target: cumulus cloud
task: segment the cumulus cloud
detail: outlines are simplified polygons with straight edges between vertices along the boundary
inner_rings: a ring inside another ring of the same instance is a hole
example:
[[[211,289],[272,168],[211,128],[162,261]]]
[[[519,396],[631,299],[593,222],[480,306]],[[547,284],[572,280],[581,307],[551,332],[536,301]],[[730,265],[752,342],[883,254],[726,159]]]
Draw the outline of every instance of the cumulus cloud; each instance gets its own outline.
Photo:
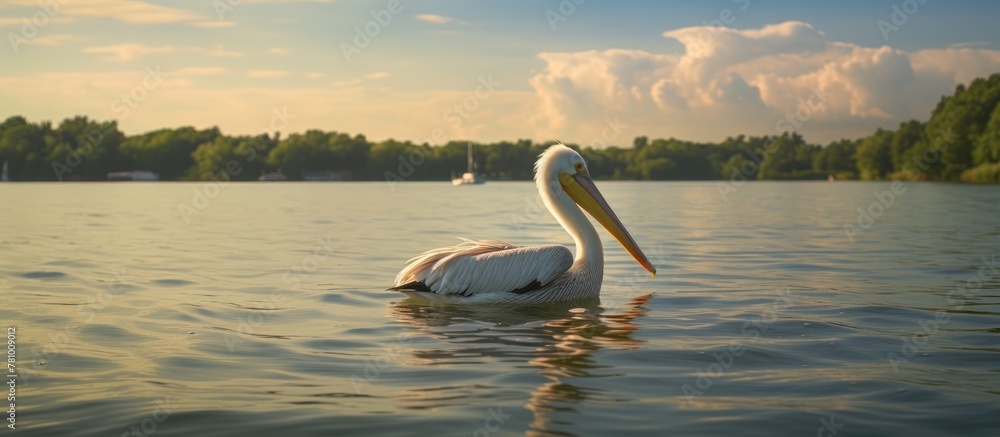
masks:
[[[625,136],[648,135],[713,141],[736,133],[775,134],[791,125],[814,141],[862,135],[877,126],[891,127],[900,121],[912,118],[925,119],[942,94],[950,94],[956,85],[1000,70],[1000,51],[965,47],[912,51],[903,51],[886,46],[873,48],[833,40],[807,23],[792,21],[754,29],[739,30],[720,27],[699,26],[667,31],[662,36],[679,41],[685,50],[677,54],[661,54],[625,49],[538,54],[546,66],[529,81],[537,97],[533,120],[537,136],[544,138],[577,138],[582,142],[598,137],[608,117],[619,117],[628,127]],[[801,119],[791,124],[777,122],[798,111]],[[804,106],[819,93],[826,100],[820,105]]]

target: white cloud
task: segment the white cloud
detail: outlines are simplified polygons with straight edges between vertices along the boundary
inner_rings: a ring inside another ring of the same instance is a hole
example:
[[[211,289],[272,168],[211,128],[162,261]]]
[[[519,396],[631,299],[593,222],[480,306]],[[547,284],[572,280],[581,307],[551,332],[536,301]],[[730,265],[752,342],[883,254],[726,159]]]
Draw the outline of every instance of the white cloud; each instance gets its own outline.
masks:
[[[163,24],[184,23],[203,28],[223,28],[235,26],[236,22],[215,20],[190,10],[159,5],[144,0],[131,0],[127,1],[115,0],[59,0],[56,4],[57,8],[55,14],[51,19],[51,23],[63,23],[71,21],[79,17],[87,18],[112,19],[132,24]],[[38,7],[38,0],[7,0],[10,5],[29,7]],[[0,18],[0,26],[19,24],[21,18]],[[317,1],[322,2],[326,0],[300,0],[304,1]],[[250,0],[244,1],[250,4]]]
[[[887,47],[871,48],[833,40],[805,22],[788,22],[755,29],[740,30],[712,27],[692,27],[664,32],[664,36],[682,42],[686,51],[678,55],[657,54],[639,50],[613,50],[539,54],[547,66],[529,80],[537,97],[533,120],[537,138],[567,138],[589,144],[589,139],[599,137],[608,118],[618,117],[627,127],[624,136],[646,135],[715,141],[737,133],[774,134],[791,126],[777,121],[803,108],[817,89],[829,99],[822,105],[808,109],[807,120],[801,120],[797,129],[813,141],[864,135],[877,126],[892,127],[900,121],[912,118],[926,119],[941,95],[950,94],[956,84],[1000,70],[1000,51],[968,48],[949,48],[908,52]]]
[[[171,45],[153,46],[135,43],[123,43],[121,44],[104,46],[88,47],[83,50],[86,53],[102,55],[102,59],[115,62],[126,62],[141,58],[153,54],[169,54],[179,52],[183,52],[196,53],[214,57],[241,57],[245,55],[241,52],[228,50],[222,45],[210,47],[176,47]]]
[[[25,21],[30,21],[31,17],[27,16],[23,17],[0,17],[0,27],[8,27],[23,26]],[[50,18],[47,23],[52,24],[65,24],[74,21],[74,17],[55,16]]]
[[[244,53],[226,49],[224,45],[220,44],[208,48],[200,47],[196,47],[190,48],[191,51],[197,53],[215,57],[240,57],[244,56]]]
[[[170,126],[192,125],[199,127],[219,126],[228,134],[256,134],[273,131],[270,125],[275,110],[295,115],[289,125],[281,129],[283,133],[301,132],[312,128],[364,134],[376,141],[391,137],[424,141],[436,136],[433,131],[440,129],[447,139],[478,138],[489,142],[512,138],[512,128],[524,125],[524,102],[530,101],[530,91],[513,91],[494,94],[474,112],[456,122],[453,108],[474,94],[474,90],[433,90],[414,92],[395,92],[381,88],[333,88],[321,86],[283,87],[249,86],[244,82],[227,87],[190,80],[203,73],[218,74],[222,71],[164,70],[165,82],[148,91],[148,97],[125,115],[114,102],[124,93],[142,84],[147,71],[136,69],[116,72],[62,72],[0,77],[0,112],[23,115],[32,120],[61,120],[69,114],[87,114],[98,119],[118,119],[124,132],[132,134]],[[46,90],[51,99],[38,99],[39,90]]]
[[[289,71],[279,70],[251,70],[246,73],[246,77],[251,78],[280,78],[288,76],[291,74]]]
[[[285,48],[277,47],[273,47],[268,50],[268,53],[279,56],[284,56],[288,54],[289,50]]]
[[[188,10],[162,6],[139,0],[129,1],[107,0],[74,0],[66,2],[60,2],[60,11],[56,14],[73,17],[110,18],[129,23],[142,24],[165,23],[174,23],[203,20],[201,16]],[[34,0],[13,0],[14,4],[35,6],[38,2]]]
[[[48,46],[60,46],[72,42],[86,41],[86,38],[68,34],[54,34],[50,35],[46,35],[37,37],[33,39],[29,40],[29,44]]]
[[[187,67],[169,72],[169,76],[174,77],[194,77],[213,76],[222,74],[228,71],[223,67]]]
[[[418,20],[431,23],[438,24],[447,24],[451,22],[456,22],[456,20],[450,17],[443,16],[434,14],[419,14],[414,17]]]
[[[141,44],[131,43],[125,43],[125,44],[91,47],[84,48],[83,52],[102,55],[103,59],[115,62],[125,62],[134,60],[150,54],[161,53],[172,53],[176,51],[175,47],[169,45],[159,46],[149,46]]]
[[[202,21],[198,22],[192,23],[193,26],[205,28],[227,28],[235,26],[237,22],[229,21]]]
[[[351,79],[353,80],[348,80],[334,81],[329,84],[335,88],[344,88],[359,85],[363,82],[361,79]]]
[[[364,89],[359,85],[363,85],[366,81],[373,81],[383,79],[391,76],[391,73],[387,72],[375,72],[362,76],[364,77],[358,79],[342,80],[330,82],[330,85],[335,88],[344,88],[355,87],[358,89]]]

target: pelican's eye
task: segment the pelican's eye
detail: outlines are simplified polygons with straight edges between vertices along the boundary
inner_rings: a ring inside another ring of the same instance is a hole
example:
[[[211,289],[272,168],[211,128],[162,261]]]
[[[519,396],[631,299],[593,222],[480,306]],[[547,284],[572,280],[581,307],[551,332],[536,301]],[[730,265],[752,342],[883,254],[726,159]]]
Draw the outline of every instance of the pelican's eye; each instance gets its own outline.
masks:
[[[575,165],[575,169],[578,173],[582,173],[585,171],[583,163],[579,162],[578,161]]]

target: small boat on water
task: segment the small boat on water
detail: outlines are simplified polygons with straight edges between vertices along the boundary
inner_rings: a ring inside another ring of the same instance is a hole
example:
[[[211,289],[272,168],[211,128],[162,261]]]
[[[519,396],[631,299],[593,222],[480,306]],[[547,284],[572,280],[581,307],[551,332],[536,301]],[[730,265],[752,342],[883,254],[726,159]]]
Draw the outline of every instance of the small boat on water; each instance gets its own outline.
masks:
[[[107,175],[107,180],[112,181],[159,181],[159,174],[151,171],[142,171],[134,170],[130,171],[109,172]]]
[[[270,172],[270,173],[262,171],[260,176],[256,179],[259,181],[287,181],[287,178],[280,169],[276,172]]]
[[[474,171],[475,164],[473,158],[471,142],[468,145],[468,167],[467,172],[463,174],[461,178],[453,178],[452,182],[454,186],[465,185],[483,184],[486,182],[486,178],[485,174],[476,174]]]

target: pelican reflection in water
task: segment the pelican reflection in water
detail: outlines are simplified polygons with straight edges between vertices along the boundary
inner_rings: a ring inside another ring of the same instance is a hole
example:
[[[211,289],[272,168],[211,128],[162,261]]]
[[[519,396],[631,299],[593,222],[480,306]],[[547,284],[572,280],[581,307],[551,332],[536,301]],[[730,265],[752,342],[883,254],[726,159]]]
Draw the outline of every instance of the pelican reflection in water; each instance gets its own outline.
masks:
[[[561,435],[575,435],[559,429],[566,419],[555,415],[578,413],[575,407],[585,405],[592,398],[601,398],[602,388],[587,387],[586,379],[607,377],[606,371],[614,371],[598,363],[594,354],[603,349],[631,350],[640,348],[645,341],[632,337],[639,329],[633,322],[647,313],[646,305],[652,296],[648,294],[633,299],[619,310],[611,311],[599,306],[595,299],[562,304],[550,304],[516,312],[466,306],[428,306],[409,301],[393,303],[389,310],[397,321],[418,331],[417,336],[442,340],[444,346],[422,349],[411,347],[409,352],[421,365],[474,368],[513,361],[523,361],[536,368],[546,381],[532,390],[524,406],[534,416],[525,435],[554,433]],[[471,398],[480,399],[498,388],[485,385],[456,384],[452,381],[441,386],[410,389],[396,397],[410,408],[422,409],[463,405]],[[478,322],[491,323],[492,327],[484,328]]]
[[[566,247],[559,245],[517,246],[501,241],[466,241],[459,245],[431,250],[413,258],[397,276],[392,290],[401,292],[412,298],[439,302],[470,303],[498,302],[507,303],[537,303],[563,301],[599,296],[603,277],[604,255],[601,240],[594,227],[583,213],[581,207],[606,228],[643,268],[655,275],[655,269],[595,186],[583,158],[574,150],[562,144],[556,144],[543,151],[535,165],[535,182],[543,203],[574,240],[576,247],[576,257]]]

